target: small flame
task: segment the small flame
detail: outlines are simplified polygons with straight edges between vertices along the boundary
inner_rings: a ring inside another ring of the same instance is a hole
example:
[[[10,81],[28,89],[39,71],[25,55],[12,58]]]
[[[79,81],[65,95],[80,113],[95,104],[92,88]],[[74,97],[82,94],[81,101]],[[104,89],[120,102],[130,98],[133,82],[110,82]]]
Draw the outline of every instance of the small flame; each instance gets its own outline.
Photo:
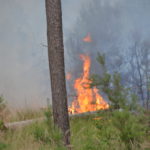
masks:
[[[83,66],[83,73],[80,77],[75,80],[74,87],[76,91],[77,95],[77,98],[74,100],[73,101],[71,106],[70,106],[68,111],[72,114],[77,113],[81,113],[93,111],[108,109],[109,107],[108,103],[103,99],[101,95],[99,95],[98,90],[96,87],[92,88],[90,88],[90,85],[91,81],[89,80],[90,70],[91,61],[89,56],[85,55],[80,55],[81,61],[82,59],[84,63]]]
[[[71,80],[72,77],[71,73],[68,72],[66,75],[66,79],[69,80]]]
[[[88,34],[85,38],[83,38],[84,43],[85,42],[89,42],[88,43],[92,42],[92,39],[89,33]]]

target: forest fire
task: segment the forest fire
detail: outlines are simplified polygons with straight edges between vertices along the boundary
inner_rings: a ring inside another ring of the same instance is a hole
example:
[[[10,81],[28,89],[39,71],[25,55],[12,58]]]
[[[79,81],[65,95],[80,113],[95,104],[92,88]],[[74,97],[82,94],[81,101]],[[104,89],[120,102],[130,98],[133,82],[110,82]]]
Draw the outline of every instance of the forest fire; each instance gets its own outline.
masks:
[[[109,107],[108,103],[103,99],[101,95],[99,95],[97,87],[91,88],[90,87],[91,80],[90,82],[89,77],[91,62],[90,57],[86,55],[80,55],[81,60],[84,62],[83,65],[83,73],[80,77],[75,80],[74,87],[76,91],[77,95],[77,97],[73,100],[72,104],[69,108],[68,110],[70,114],[81,113],[89,112],[94,111],[108,109]]]

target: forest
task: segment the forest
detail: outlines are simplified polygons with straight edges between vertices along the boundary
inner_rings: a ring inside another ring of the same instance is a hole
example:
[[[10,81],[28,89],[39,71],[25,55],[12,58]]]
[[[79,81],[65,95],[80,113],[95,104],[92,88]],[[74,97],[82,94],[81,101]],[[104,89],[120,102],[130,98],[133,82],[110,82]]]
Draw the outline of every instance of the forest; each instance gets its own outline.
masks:
[[[40,43],[40,46],[47,51],[44,64],[47,62],[47,66],[43,66],[42,58],[38,57],[38,63],[30,61],[22,65],[20,74],[16,68],[21,66],[22,63],[28,61],[26,57],[22,60],[17,57],[14,59],[21,60],[21,64],[14,65],[14,71],[23,76],[26,70],[33,78],[26,77],[23,81],[13,74],[14,80],[8,72],[4,76],[3,72],[9,68],[2,66],[0,77],[0,94],[0,150],[150,150],[150,31],[149,27],[150,7],[150,2],[147,0],[135,0],[131,1],[127,0],[93,0],[83,0],[80,2],[74,2],[69,6],[76,7],[78,14],[75,21],[69,20],[75,24],[67,29],[66,23],[68,19],[65,10],[68,14],[65,0],[44,0],[45,30],[46,41]],[[69,18],[75,18],[75,10],[69,8],[71,17]],[[6,58],[12,58],[0,48],[0,55],[6,54]],[[23,106],[11,107],[17,104],[18,98]],[[23,98],[28,92],[32,99]],[[30,54],[31,59],[35,59],[38,55]],[[18,97],[15,101],[16,93],[18,90]],[[5,43],[0,37],[1,44]],[[9,82],[9,75],[13,82]],[[25,42],[25,34],[24,32],[23,41]],[[35,71],[38,67],[42,70]],[[7,65],[12,63],[7,61]],[[14,93],[14,97],[10,98]]]

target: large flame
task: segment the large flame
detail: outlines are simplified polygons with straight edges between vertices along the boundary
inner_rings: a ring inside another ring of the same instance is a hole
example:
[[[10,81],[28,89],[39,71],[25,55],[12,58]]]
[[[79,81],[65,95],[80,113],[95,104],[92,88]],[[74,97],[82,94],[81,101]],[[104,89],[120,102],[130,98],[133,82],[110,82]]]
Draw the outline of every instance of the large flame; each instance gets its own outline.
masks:
[[[90,68],[91,62],[90,57],[86,55],[80,55],[80,57],[83,61],[84,62],[83,67],[83,73],[80,77],[75,80],[74,88],[75,88],[77,95],[76,99],[74,100],[73,100],[72,104],[69,108],[69,113],[73,114],[76,113],[81,113],[93,111],[108,109],[109,107],[108,103],[103,99],[101,95],[99,95],[98,90],[96,87],[92,88],[90,88],[90,85],[91,81],[89,79]]]

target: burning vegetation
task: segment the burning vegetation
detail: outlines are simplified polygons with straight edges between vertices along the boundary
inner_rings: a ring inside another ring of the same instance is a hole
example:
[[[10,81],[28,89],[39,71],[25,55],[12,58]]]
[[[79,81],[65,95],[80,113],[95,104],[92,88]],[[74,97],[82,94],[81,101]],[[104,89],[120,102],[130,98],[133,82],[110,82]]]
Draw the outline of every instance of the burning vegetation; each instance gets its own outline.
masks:
[[[92,39],[89,33],[88,34],[85,38],[83,38],[84,43],[85,42],[89,42],[88,43],[92,42]]]
[[[81,76],[75,80],[74,87],[76,91],[77,95],[75,99],[73,101],[68,111],[72,114],[77,113],[81,113],[93,111],[108,109],[109,108],[109,104],[104,100],[102,96],[98,93],[99,91],[96,87],[92,88],[90,87],[91,81],[89,79],[90,71],[91,61],[89,56],[81,54],[80,57],[83,62],[83,72]]]
[[[69,71],[66,75],[66,79],[69,80],[71,80],[72,76],[70,72]]]

